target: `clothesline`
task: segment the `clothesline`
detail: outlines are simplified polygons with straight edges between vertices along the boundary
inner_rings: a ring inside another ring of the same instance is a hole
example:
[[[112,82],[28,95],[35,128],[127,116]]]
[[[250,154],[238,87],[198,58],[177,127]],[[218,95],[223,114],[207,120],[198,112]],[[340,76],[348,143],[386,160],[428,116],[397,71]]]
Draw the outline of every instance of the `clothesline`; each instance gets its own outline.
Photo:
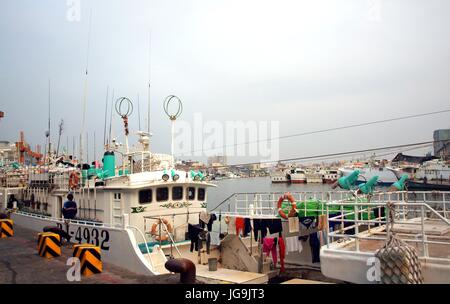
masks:
[[[212,212],[213,215],[214,213],[217,217],[219,215],[233,217],[245,218],[254,219],[280,219],[280,217],[275,215],[247,215],[235,213],[227,212]]]

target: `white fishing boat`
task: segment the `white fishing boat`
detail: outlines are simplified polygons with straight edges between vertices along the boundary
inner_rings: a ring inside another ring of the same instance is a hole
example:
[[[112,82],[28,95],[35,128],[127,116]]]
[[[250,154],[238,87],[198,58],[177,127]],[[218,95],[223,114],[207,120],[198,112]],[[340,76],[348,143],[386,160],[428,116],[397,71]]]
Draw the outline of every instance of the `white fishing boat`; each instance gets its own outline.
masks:
[[[450,163],[437,159],[422,163],[417,170],[414,175],[415,179],[419,180],[423,180],[439,182],[450,182]]]
[[[327,169],[324,175],[323,180],[324,183],[331,184],[336,182],[340,176],[339,170]]]
[[[276,171],[272,171],[270,174],[271,182],[274,183],[287,183],[290,181],[288,175],[289,170],[278,170]]]
[[[293,183],[305,183],[307,182],[306,175],[306,171],[302,169],[298,168],[291,169],[291,170],[289,174],[289,178],[292,184]]]
[[[128,145],[128,127],[125,123],[125,147],[114,143],[108,146],[102,159],[103,167],[99,168],[86,164],[77,168],[66,162],[61,157],[55,158],[48,157],[46,165],[30,166],[23,164],[0,167],[0,212],[6,212],[16,225],[41,233],[45,227],[56,227],[66,232],[70,243],[90,243],[100,247],[103,261],[122,267],[138,274],[157,275],[169,273],[164,264],[171,258],[187,258],[197,265],[197,278],[206,282],[251,283],[265,283],[268,279],[267,271],[263,273],[257,273],[257,261],[249,268],[235,267],[232,260],[226,262],[226,258],[239,246],[246,246],[240,242],[236,245],[226,245],[230,238],[221,241],[207,241],[208,250],[193,251],[194,240],[189,235],[189,228],[201,224],[200,215],[211,216],[207,211],[207,189],[216,185],[206,182],[202,172],[176,170],[173,155],[157,154],[150,151],[150,138],[148,132],[138,132],[138,144],[133,150]],[[78,209],[75,219],[63,219],[62,207],[68,193],[72,193]],[[220,260],[217,271],[208,271],[208,262],[212,257]],[[207,224],[202,230],[209,234],[214,233]],[[17,200],[13,205],[7,204],[13,194]]]
[[[313,171],[307,171],[306,174],[306,182],[309,183],[323,183],[323,180],[325,172],[322,170],[315,170]]]

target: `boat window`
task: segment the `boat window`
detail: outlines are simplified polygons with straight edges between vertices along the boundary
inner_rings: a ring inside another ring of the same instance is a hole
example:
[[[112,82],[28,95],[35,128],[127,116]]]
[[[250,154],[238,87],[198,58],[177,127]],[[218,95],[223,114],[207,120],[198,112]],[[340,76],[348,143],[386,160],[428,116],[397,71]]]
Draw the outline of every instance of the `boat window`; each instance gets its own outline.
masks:
[[[143,190],[139,191],[139,203],[142,204],[151,203],[152,201],[152,190],[150,189],[145,189],[147,190]]]
[[[187,199],[190,200],[194,200],[195,198],[195,188],[193,187],[188,187],[187,195]]]
[[[181,200],[183,197],[183,188],[179,186],[175,187],[173,187],[172,190],[172,200]]]
[[[203,188],[199,188],[198,191],[198,200],[200,201],[204,201],[205,199],[205,189]]]
[[[169,192],[167,187],[163,187],[165,188],[157,188],[156,196],[156,200],[159,201],[164,201],[168,200],[168,196]]]

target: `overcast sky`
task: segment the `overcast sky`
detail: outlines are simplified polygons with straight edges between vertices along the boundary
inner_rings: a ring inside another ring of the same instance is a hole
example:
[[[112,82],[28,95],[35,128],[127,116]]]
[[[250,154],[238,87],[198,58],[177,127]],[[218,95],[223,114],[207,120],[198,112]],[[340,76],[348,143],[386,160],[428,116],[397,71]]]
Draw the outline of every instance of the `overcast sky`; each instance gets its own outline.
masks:
[[[447,109],[450,103],[450,2],[446,0],[365,0],[331,1],[204,0],[200,1],[174,0],[81,0],[81,20],[75,23],[67,20],[67,0],[1,0],[0,5],[0,109],[7,115],[0,123],[0,138],[16,142],[20,130],[24,130],[27,141],[33,144],[44,143],[47,126],[48,79],[51,78],[52,122],[52,141],[56,142],[57,122],[64,118],[65,124],[62,145],[69,139],[71,151],[73,136],[79,136],[81,127],[84,74],[87,49],[89,13],[92,8],[92,27],[89,57],[86,128],[89,132],[91,160],[94,130],[96,134],[98,155],[103,141],[103,134],[106,87],[114,88],[116,97],[126,96],[134,101],[135,111],[130,119],[131,132],[137,131],[137,95],[140,95],[141,123],[144,127],[149,73],[149,34],[151,30],[151,127],[153,134],[153,151],[170,153],[170,124],[163,111],[162,102],[167,95],[175,94],[183,101],[184,109],[181,119],[191,122],[195,113],[202,113],[204,120],[229,121],[280,121],[280,136],[400,116]],[[433,130],[450,127],[450,113],[433,116],[282,140],[280,146],[280,158],[329,153],[431,140]],[[120,121],[115,120],[115,134],[121,134]]]

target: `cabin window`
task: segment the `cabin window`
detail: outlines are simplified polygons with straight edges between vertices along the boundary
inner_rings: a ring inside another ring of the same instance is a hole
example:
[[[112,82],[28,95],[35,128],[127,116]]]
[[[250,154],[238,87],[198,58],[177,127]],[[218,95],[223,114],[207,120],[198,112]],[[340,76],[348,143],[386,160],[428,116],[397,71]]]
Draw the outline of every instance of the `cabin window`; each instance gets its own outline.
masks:
[[[198,191],[198,200],[200,201],[204,201],[205,199],[205,189],[203,188],[199,188]]]
[[[152,190],[150,189],[145,189],[147,190],[143,190],[139,191],[139,203],[142,204],[151,203],[152,201]]]
[[[166,201],[168,200],[169,192],[167,187],[162,187],[164,188],[157,188],[156,196],[156,200],[159,201]]]
[[[187,195],[187,199],[190,200],[194,200],[195,198],[195,188],[193,187],[188,187]]]
[[[173,187],[172,190],[172,199],[175,200],[181,200],[183,197],[183,188],[179,186],[175,187]]]

